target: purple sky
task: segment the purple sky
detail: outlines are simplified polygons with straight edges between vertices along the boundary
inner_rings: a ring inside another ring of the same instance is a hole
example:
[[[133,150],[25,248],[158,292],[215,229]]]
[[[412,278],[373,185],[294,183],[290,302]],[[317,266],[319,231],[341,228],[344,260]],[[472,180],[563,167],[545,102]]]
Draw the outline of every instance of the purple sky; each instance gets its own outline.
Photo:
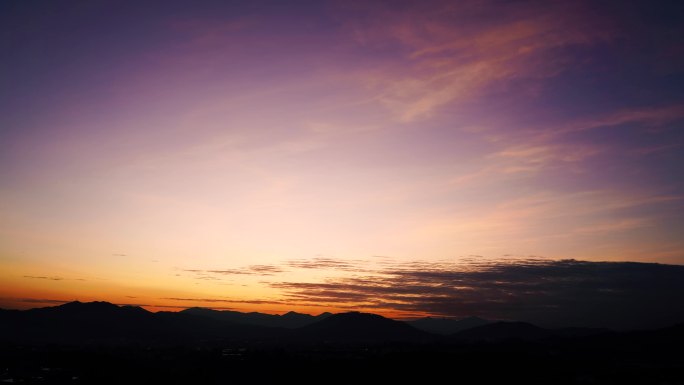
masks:
[[[591,261],[628,261],[684,264],[684,48],[684,5],[678,1],[470,1],[370,2],[363,1],[37,2],[7,1],[0,5],[0,287],[5,294],[4,305],[19,307],[17,298],[70,299],[76,297],[119,300],[139,296],[152,305],[179,304],[167,298],[283,298],[288,292],[249,273],[230,281],[198,279],[187,271],[226,270],[327,256],[350,261],[381,255],[400,261],[460,261],[464,256],[570,258]],[[293,282],[323,282],[329,272],[295,268],[286,279]]]

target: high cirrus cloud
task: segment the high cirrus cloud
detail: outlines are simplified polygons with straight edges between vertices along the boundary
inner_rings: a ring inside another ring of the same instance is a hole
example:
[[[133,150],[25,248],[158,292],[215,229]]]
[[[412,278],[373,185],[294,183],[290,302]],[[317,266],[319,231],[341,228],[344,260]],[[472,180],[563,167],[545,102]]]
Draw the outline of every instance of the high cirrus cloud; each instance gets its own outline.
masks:
[[[381,74],[375,74],[367,82],[379,91],[378,100],[397,114],[398,120],[406,122],[429,117],[442,107],[481,96],[487,89],[507,87],[509,83],[521,79],[536,80],[552,77],[577,63],[578,49],[595,46],[612,40],[618,32],[611,24],[586,2],[548,2],[543,4],[524,2],[433,2],[430,7],[408,7],[403,12],[393,7],[384,10],[373,7],[374,12],[387,22],[355,21],[352,28],[358,41],[363,45],[373,47],[395,44],[401,47],[405,54],[402,68],[385,68]]]

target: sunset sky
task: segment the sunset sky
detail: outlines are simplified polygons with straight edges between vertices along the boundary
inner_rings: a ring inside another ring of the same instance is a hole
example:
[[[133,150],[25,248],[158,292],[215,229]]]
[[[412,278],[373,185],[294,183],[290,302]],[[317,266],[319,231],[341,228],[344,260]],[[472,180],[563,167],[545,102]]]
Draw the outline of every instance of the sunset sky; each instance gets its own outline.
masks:
[[[458,290],[438,295],[454,306],[425,307],[425,289],[455,285],[454,276],[417,284],[414,292],[397,294],[397,288],[426,272],[471,274],[522,268],[560,269],[566,277],[582,276],[576,265],[602,271],[642,266],[649,271],[672,270],[672,282],[680,281],[684,259],[684,4],[680,1],[536,1],[470,0],[462,1],[2,1],[0,11],[0,308],[30,308],[79,299],[143,305],[152,310],[173,310],[195,306],[278,313],[290,310],[312,313],[357,309],[397,316],[427,315],[515,317],[519,313],[466,306],[463,295],[484,281],[459,275]],[[382,298],[381,290],[359,297],[363,285],[388,289],[394,294]],[[505,282],[540,278],[481,277]]]

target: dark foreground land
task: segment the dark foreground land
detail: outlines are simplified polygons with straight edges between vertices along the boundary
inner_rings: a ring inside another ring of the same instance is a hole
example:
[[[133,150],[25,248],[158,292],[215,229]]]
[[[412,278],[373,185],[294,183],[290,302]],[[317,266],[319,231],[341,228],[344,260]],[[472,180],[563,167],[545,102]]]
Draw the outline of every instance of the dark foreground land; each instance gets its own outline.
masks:
[[[684,384],[684,325],[654,330],[622,333],[592,329],[549,330],[522,323],[499,322],[478,326],[450,334],[431,334],[404,323],[369,314],[349,313],[329,316],[325,319],[309,320],[307,325],[285,328],[208,321],[196,315],[164,314],[147,315],[136,310],[101,306],[95,310],[78,305],[40,312],[0,312],[0,383],[73,384],[361,384],[407,383],[422,384],[442,383],[465,384],[477,383],[564,384]]]
[[[517,342],[483,343],[447,346],[439,345],[313,346],[305,348],[289,347],[203,347],[177,346],[147,348],[142,346],[111,347],[103,346],[74,347],[62,346],[2,346],[2,380],[12,379],[15,383],[76,384],[230,384],[234,383],[257,384],[295,383],[299,384],[442,383],[601,384],[684,384],[684,362],[681,350],[658,350],[648,345],[620,344],[616,345],[581,342],[562,344]]]

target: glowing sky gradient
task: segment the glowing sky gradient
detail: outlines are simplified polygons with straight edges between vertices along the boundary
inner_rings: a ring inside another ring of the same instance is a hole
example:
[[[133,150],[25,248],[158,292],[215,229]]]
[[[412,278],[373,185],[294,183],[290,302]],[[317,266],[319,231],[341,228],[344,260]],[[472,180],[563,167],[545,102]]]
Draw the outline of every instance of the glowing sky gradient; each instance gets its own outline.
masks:
[[[0,6],[0,307],[25,308],[73,299],[145,304],[152,308],[196,305],[276,312],[294,309],[314,313],[342,308],[339,302],[288,302],[286,282],[317,282],[358,272],[359,260],[376,270],[378,256],[390,257],[393,263],[459,263],[465,256],[571,258],[588,261],[628,261],[684,264],[684,56],[683,7],[680,1],[470,1],[371,2],[361,1],[39,2],[3,1]],[[340,271],[339,266],[301,267],[292,261],[354,261],[357,271]],[[400,313],[402,309],[375,307],[376,312]],[[210,274],[206,271],[232,271],[236,274]]]

